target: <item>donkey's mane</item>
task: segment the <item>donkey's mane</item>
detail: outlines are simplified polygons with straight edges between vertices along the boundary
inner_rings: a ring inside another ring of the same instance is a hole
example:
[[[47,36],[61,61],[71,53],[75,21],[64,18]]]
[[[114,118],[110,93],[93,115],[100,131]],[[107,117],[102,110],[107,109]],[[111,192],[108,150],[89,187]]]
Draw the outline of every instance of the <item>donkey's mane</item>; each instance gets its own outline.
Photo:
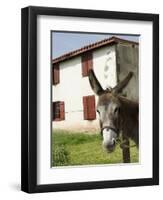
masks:
[[[136,101],[131,100],[125,97],[114,93],[115,92],[109,91],[108,93],[108,90],[106,90],[101,94],[103,95],[99,95],[103,98],[100,100],[107,102],[107,101],[109,98],[113,99],[113,97],[115,101],[118,100],[124,104],[134,106],[138,106],[138,102]]]
[[[122,102],[127,103],[125,104],[130,104],[134,106],[138,106],[138,102],[136,101],[131,100],[127,98],[120,95],[118,95],[117,98]]]

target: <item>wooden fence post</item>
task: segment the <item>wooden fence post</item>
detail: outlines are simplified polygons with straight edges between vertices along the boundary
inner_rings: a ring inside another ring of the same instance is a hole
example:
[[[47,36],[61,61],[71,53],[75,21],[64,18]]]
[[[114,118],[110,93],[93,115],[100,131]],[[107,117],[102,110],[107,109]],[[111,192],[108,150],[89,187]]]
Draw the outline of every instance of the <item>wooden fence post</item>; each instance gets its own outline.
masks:
[[[129,149],[130,144],[129,139],[126,139],[125,137],[125,141],[123,149],[122,147],[123,158],[123,162],[126,163],[130,163],[130,147]]]

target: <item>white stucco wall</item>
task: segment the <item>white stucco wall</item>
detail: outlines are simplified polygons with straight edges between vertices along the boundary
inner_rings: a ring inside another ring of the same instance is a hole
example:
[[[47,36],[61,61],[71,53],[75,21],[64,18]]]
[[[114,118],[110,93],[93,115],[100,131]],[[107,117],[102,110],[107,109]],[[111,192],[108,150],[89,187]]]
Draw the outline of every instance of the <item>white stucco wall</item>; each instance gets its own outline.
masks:
[[[78,56],[68,60],[60,63],[60,83],[52,87],[52,101],[65,101],[65,120],[61,121],[53,122],[53,128],[60,129],[66,129],[82,131],[95,130],[99,128],[98,114],[96,114],[96,120],[89,121],[83,119],[83,96],[93,95],[94,94],[90,86],[89,82],[88,77],[82,77],[82,73],[81,56]],[[113,86],[117,84],[116,63],[115,46],[107,46],[95,50],[93,53],[93,67],[96,75],[101,84],[104,89],[109,86]],[[97,96],[96,98],[96,104],[97,102]]]
[[[102,48],[101,48],[94,51],[93,56],[93,64],[95,73],[97,77],[103,88],[104,89],[105,89],[110,86],[111,87],[115,86],[117,83],[116,63],[116,57],[115,46],[107,46]]]

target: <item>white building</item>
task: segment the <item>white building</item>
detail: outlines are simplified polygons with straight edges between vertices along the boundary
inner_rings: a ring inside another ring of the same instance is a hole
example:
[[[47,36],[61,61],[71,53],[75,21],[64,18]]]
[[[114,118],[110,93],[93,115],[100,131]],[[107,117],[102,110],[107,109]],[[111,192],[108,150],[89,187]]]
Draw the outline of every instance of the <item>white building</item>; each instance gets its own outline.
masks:
[[[98,114],[97,116],[96,111],[95,105],[97,101],[97,98],[94,94],[89,84],[88,75],[89,69],[93,68],[94,71],[99,81],[104,89],[110,86],[113,87],[128,74],[129,70],[130,71],[134,72],[134,75],[126,88],[122,94],[133,100],[139,101],[138,100],[138,43],[130,41],[120,39],[120,38],[113,37],[95,43],[84,47],[80,49],[73,51],[57,58],[52,61],[53,67],[52,78],[53,82],[52,91],[52,110],[53,128],[60,129],[83,131],[95,130],[99,128]]]

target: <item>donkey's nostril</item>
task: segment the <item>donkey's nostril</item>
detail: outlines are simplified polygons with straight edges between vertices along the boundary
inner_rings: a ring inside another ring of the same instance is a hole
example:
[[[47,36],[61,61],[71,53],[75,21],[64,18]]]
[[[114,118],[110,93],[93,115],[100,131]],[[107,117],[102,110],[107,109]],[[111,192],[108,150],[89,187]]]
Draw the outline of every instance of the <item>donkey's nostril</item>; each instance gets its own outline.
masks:
[[[112,142],[103,142],[103,146],[105,150],[106,149],[108,152],[112,152],[115,148],[115,140],[110,141]]]

